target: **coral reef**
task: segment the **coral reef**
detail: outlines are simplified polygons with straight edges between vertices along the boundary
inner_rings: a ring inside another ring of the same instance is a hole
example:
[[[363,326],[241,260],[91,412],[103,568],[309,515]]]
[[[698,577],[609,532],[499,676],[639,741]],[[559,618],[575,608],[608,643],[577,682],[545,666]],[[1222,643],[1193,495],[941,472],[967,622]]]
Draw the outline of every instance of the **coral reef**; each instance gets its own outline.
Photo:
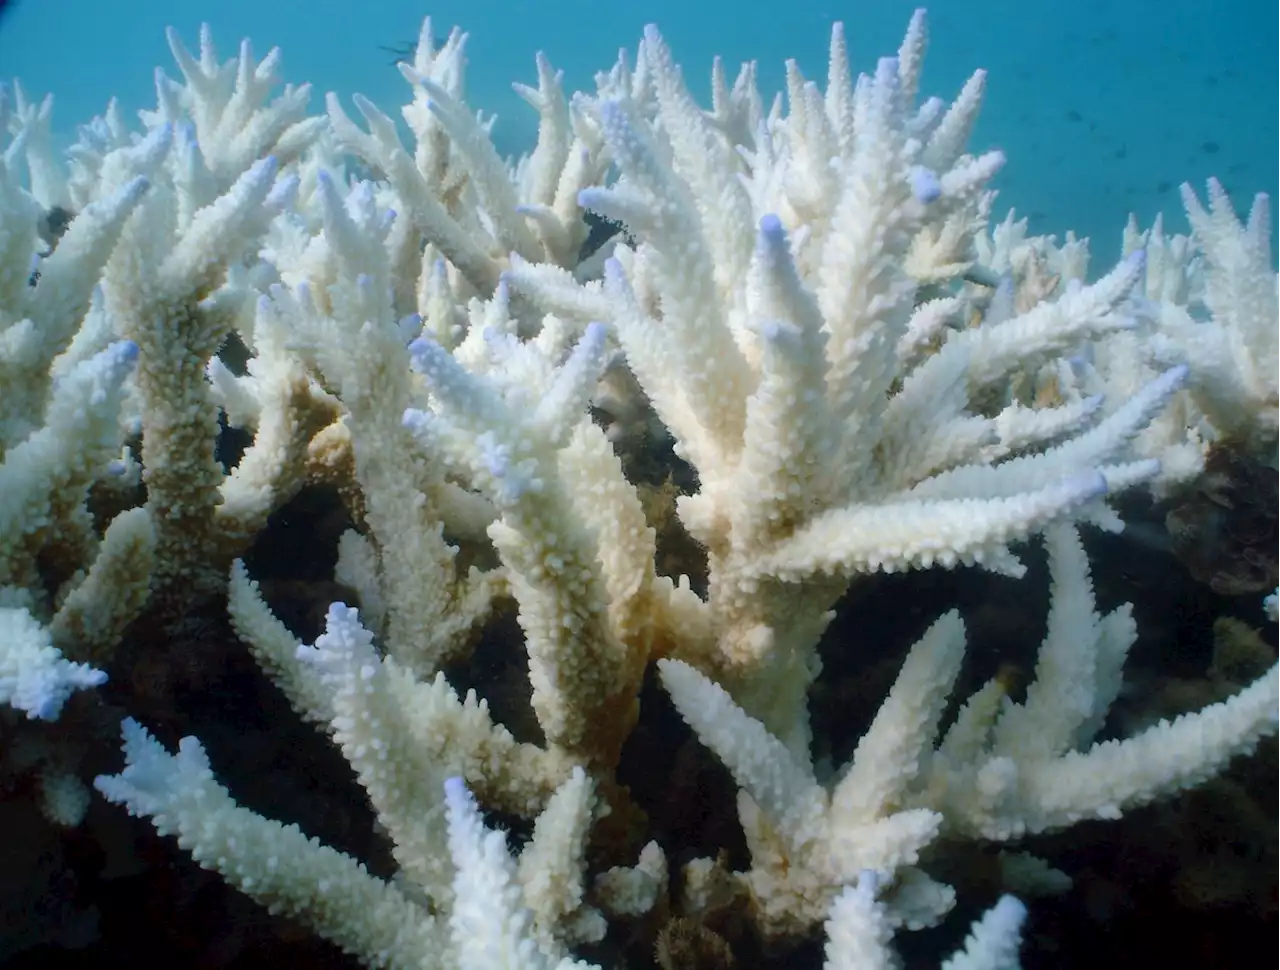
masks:
[[[1083,535],[1124,529],[1113,500],[1134,488],[1246,510],[1244,479],[1276,485],[1276,291],[1264,198],[1242,226],[1215,182],[1206,208],[1186,189],[1192,237],[1129,227],[1121,263],[1090,280],[1086,242],[1027,236],[1025,222],[991,220],[1001,153],[967,150],[987,77],[976,71],[950,104],[919,93],[926,18],[917,11],[897,54],[855,78],[837,24],[824,88],[788,65],[786,94],[767,108],[748,64],[732,84],[716,64],[711,108],[697,106],[656,27],[588,91],[566,96],[558,72],[539,54],[536,86],[517,86],[541,120],[534,150],[509,164],[464,98],[465,33],[437,42],[429,20],[399,68],[413,93],[402,113],[413,143],[367,98],[308,116],[308,86],[276,88],[281,54],[218,59],[207,28],[195,54],[169,34],[181,81],[157,74],[157,105],[132,132],[115,106],[82,130],[68,169],[52,153],[49,100],[36,104],[17,85],[0,106],[0,128],[14,135],[0,162],[0,688],[5,792],[38,791],[48,820],[106,831],[84,779],[231,885],[370,967],[716,966],[795,960],[823,934],[826,968],[892,967],[955,908],[974,922],[946,967],[1017,967],[1026,897],[1073,891],[1071,877],[1025,847],[1028,838],[1107,821],[1188,790],[1187,828],[1218,804],[1243,829],[1257,828],[1256,808],[1231,776],[1198,788],[1276,731],[1280,684],[1273,649],[1222,624],[1220,656],[1195,703],[1123,724],[1126,661],[1141,632],[1130,604],[1099,600]],[[883,575],[967,566],[1023,584],[1037,545],[1047,553],[1050,604],[1040,647],[990,665],[947,599],[911,615],[912,645],[891,678],[875,637],[845,628],[833,666],[876,682],[852,746],[812,713],[837,616]],[[328,845],[269,798],[238,801],[227,755],[285,756],[294,723],[265,694],[254,724],[226,718],[245,659],[222,649],[232,632],[302,721],[319,728],[362,788],[380,834],[354,832],[365,806],[317,822],[341,836]],[[1275,524],[1274,500],[1245,520],[1203,516],[1186,500],[1171,519],[1195,534],[1197,569],[1269,590],[1256,522]],[[1178,892],[1202,902],[1246,892],[1187,867]],[[675,713],[688,728],[664,798],[654,798],[651,759],[666,772]],[[73,908],[31,937],[80,940],[94,915]],[[101,721],[122,714],[125,764],[102,765]],[[957,889],[988,888],[985,914],[957,905]],[[1199,551],[1225,531],[1227,551]]]

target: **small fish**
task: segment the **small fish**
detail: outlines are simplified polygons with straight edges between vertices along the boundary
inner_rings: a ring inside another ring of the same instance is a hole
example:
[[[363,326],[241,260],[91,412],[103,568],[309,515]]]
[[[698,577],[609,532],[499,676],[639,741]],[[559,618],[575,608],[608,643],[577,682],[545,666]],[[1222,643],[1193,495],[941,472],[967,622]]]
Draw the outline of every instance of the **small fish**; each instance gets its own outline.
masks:
[[[401,62],[411,62],[416,50],[416,42],[405,42],[392,46],[378,45],[379,50],[393,57],[388,63],[393,66]],[[0,0],[1,5],[6,0]]]

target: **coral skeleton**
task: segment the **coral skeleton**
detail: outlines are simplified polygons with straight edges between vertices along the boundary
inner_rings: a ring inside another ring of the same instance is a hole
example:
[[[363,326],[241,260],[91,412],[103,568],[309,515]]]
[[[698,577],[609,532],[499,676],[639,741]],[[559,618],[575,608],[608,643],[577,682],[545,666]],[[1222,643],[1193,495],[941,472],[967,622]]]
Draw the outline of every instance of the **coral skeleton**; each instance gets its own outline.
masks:
[[[717,64],[710,109],[697,105],[656,27],[587,92],[565,95],[559,73],[539,54],[535,84],[516,88],[539,115],[537,147],[514,163],[503,159],[464,94],[465,33],[436,42],[429,19],[399,70],[413,92],[402,112],[411,140],[369,99],[328,96],[324,115],[307,115],[308,86],[277,88],[280,52],[219,59],[207,28],[195,54],[169,34],[181,80],[157,73],[157,104],[132,131],[116,105],[83,129],[67,169],[51,151],[48,108],[15,89],[0,118],[13,137],[0,159],[0,702],[33,719],[55,719],[74,693],[102,683],[140,616],[179,631],[186,615],[224,603],[236,634],[302,717],[324,729],[351,765],[393,850],[395,878],[237,803],[194,736],[170,751],[132,717],[123,723],[125,767],[93,785],[268,909],[294,917],[371,968],[570,969],[616,925],[657,913],[700,921],[718,906],[737,906],[771,946],[825,932],[829,970],[898,967],[893,934],[939,923],[957,891],[929,873],[931,858],[958,842],[1007,842],[1121,812],[1199,784],[1276,731],[1280,681],[1276,666],[1229,698],[1118,739],[1103,729],[1138,632],[1129,606],[1099,612],[1080,530],[1124,528],[1111,500],[1128,489],[1168,489],[1201,473],[1208,444],[1226,438],[1275,456],[1277,299],[1264,199],[1242,227],[1216,182],[1206,208],[1187,190],[1191,238],[1130,228],[1121,262],[1089,281],[1083,242],[1028,238],[1025,223],[990,219],[1002,153],[967,148],[987,78],[978,70],[950,103],[920,96],[926,18],[918,11],[897,53],[855,76],[837,23],[824,86],[787,64],[785,95],[766,107],[749,64],[731,85]],[[955,696],[967,641],[961,615],[941,604],[845,767],[817,766],[807,699],[822,670],[818,646],[845,592],[874,573],[970,566],[1021,581],[1027,541],[1048,550],[1052,603],[1032,682],[1019,701],[997,676],[966,698]],[[605,819],[636,818],[618,773],[653,671],[686,723],[733,775],[749,864],[695,858],[673,880],[666,846],[629,835],[603,867],[589,850]],[[243,556],[273,514],[308,485],[331,485],[355,525],[340,538],[334,577],[352,595],[328,608],[323,633],[306,644],[273,613]],[[518,617],[536,737],[517,736],[444,676],[509,603]],[[636,485],[660,437],[690,482],[673,513],[705,556],[705,577],[659,570],[659,533]],[[1008,894],[978,920],[947,968],[1016,968],[1024,906]],[[482,811],[530,819],[533,834],[516,856]],[[216,460],[220,422],[253,438],[238,461]],[[600,218],[624,229],[595,249],[587,241]],[[73,215],[56,240],[47,230],[60,211]]]

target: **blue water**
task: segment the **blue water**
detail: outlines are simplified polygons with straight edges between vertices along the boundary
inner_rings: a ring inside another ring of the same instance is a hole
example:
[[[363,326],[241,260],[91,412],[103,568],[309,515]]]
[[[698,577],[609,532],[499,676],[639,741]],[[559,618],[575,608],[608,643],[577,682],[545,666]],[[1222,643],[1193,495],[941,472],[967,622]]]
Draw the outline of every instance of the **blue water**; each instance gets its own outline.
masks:
[[[1092,238],[1096,270],[1115,255],[1127,213],[1135,211],[1144,225],[1161,209],[1182,229],[1177,185],[1218,175],[1242,210],[1258,190],[1275,195],[1277,184],[1277,5],[1271,0],[936,0],[930,7],[931,46],[926,64],[925,93],[950,97],[974,67],[989,70],[988,98],[974,148],[1002,147],[1009,157],[997,213],[1011,206],[1031,218],[1033,231],[1062,233],[1069,228]],[[756,58],[766,95],[780,87],[782,61],[794,56],[810,76],[823,79],[829,22],[840,17],[847,25],[856,69],[870,69],[879,55],[894,53],[914,3],[900,0],[842,4],[797,0],[779,4],[661,0],[632,3],[492,0],[340,3],[329,0],[224,0],[211,3],[147,0],[18,0],[0,20],[0,80],[18,76],[32,94],[56,93],[56,126],[68,136],[116,94],[129,112],[153,104],[152,73],[157,64],[175,75],[162,30],[171,23],[193,48],[201,20],[211,22],[221,57],[229,57],[246,35],[260,56],[274,44],[283,48],[286,79],[314,83],[313,110],[322,111],[321,92],[364,93],[393,115],[408,91],[379,47],[415,39],[422,14],[432,13],[438,35],[457,23],[470,32],[468,90],[472,106],[499,114],[495,138],[507,153],[525,148],[534,134],[534,114],[510,90],[511,80],[534,81],[532,54],[542,48],[564,72],[570,88],[590,87],[593,72],[611,66],[618,47],[634,48],[644,22],[657,22],[677,54],[696,93],[705,97],[711,57],[719,52],[730,65]]]

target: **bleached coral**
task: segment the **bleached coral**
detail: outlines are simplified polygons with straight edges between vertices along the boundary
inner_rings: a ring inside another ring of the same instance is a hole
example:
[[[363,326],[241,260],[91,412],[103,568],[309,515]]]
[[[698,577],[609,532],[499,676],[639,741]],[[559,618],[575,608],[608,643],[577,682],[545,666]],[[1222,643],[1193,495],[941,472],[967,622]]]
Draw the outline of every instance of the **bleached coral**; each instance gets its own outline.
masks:
[[[32,718],[51,720],[57,717],[68,696],[75,690],[99,685],[107,679],[105,674],[84,664],[68,662],[54,649],[50,635],[25,608],[0,607],[0,702],[12,706]]]
[[[187,79],[183,87],[158,74],[159,109],[144,115],[148,130],[137,137],[126,129],[116,109],[83,130],[70,176],[57,176],[45,132],[51,101],[35,112],[20,95],[8,126],[17,134],[0,169],[3,231],[0,235],[0,377],[0,440],[5,450],[6,474],[27,479],[5,486],[2,584],[36,590],[35,557],[56,565],[57,598],[83,612],[95,607],[63,584],[89,565],[99,544],[84,504],[91,486],[128,470],[126,439],[141,432],[147,506],[123,513],[104,535],[101,552],[135,560],[130,567],[118,561],[113,583],[97,583],[101,595],[132,586],[131,604],[92,625],[79,621],[76,633],[99,640],[80,649],[107,651],[146,599],[146,589],[163,594],[182,581],[198,586],[203,571],[215,563],[221,584],[218,542],[236,550],[260,528],[271,505],[245,499],[245,480],[267,492],[285,473],[267,474],[261,452],[283,463],[289,442],[271,441],[229,478],[212,459],[217,417],[204,376],[205,362],[220,347],[247,292],[233,272],[296,187],[296,176],[275,177],[279,168],[315,139],[317,120],[296,123],[298,92],[266,106],[278,51],[255,66],[246,47],[241,58],[218,65],[206,32],[198,61],[171,35],[171,45]],[[43,205],[79,205],[52,252],[39,255]],[[16,176],[24,160],[32,190],[25,193]]]
[[[99,537],[85,505],[91,488],[111,475],[120,451],[118,426],[129,377],[140,354],[134,342],[108,339],[95,346],[68,349],[91,308],[96,282],[127,219],[149,188],[145,179],[135,179],[86,208],[65,230],[58,251],[39,262],[41,206],[20,186],[10,158],[0,162],[0,702],[34,719],[55,720],[74,691],[102,684],[108,675],[100,667],[145,598],[152,540],[149,523],[133,514],[120,514]],[[87,791],[71,774],[56,737],[36,734],[23,743],[25,725],[8,727],[1,776],[7,786],[16,774],[35,773],[48,796],[41,802],[48,816],[60,824],[76,824],[83,815]],[[48,105],[34,118],[19,101],[19,123],[44,125]],[[39,137],[21,140],[35,153],[42,145]]]
[[[1158,226],[1137,240],[1167,252],[1160,275],[1148,284],[1148,290],[1173,288],[1178,297],[1158,302],[1159,335],[1153,349],[1159,358],[1185,360],[1193,366],[1187,392],[1207,424],[1205,435],[1212,440],[1229,439],[1273,464],[1280,413],[1280,381],[1275,363],[1280,357],[1280,338],[1277,334],[1279,275],[1272,269],[1270,204],[1266,194],[1255,197],[1246,223],[1241,225],[1220,182],[1209,180],[1207,209],[1190,185],[1183,185],[1182,196],[1192,230],[1191,239],[1164,239]]]
[[[260,530],[279,499],[300,487],[308,435],[302,423],[312,398],[304,375],[258,355],[258,445],[230,476],[214,460],[218,414],[204,373],[207,360],[220,347],[249,292],[243,261],[296,186],[296,176],[277,177],[278,168],[315,140],[320,120],[295,123],[297,93],[266,106],[278,52],[255,66],[246,47],[240,59],[218,65],[206,33],[198,61],[169,38],[188,82],[184,87],[158,75],[159,109],[144,115],[145,133],[129,132],[113,103],[105,117],[81,130],[69,173],[55,159],[49,134],[51,98],[35,106],[16,85],[12,112],[0,105],[0,124],[15,135],[0,161],[0,600],[8,621],[0,650],[15,685],[4,698],[26,710],[52,717],[71,688],[100,683],[130,623],[165,602],[173,625],[223,591],[226,565]],[[41,757],[8,758],[4,772],[45,771],[45,790],[65,791],[76,756],[72,744],[61,755],[50,737]],[[45,799],[50,815],[62,823],[73,818],[76,799]],[[146,484],[145,503],[132,508],[140,484]]]
[[[147,504],[115,518],[154,559],[122,585],[168,613],[227,589],[232,626],[303,717],[324,726],[351,764],[392,844],[399,879],[377,880],[354,860],[235,804],[193,737],[171,756],[137,724],[126,722],[126,769],[97,785],[272,909],[291,913],[371,966],[575,966],[570,948],[600,939],[607,923],[666,903],[666,858],[652,842],[633,866],[591,874],[584,846],[602,816],[636,817],[616,774],[651,663],[688,721],[734,772],[753,864],[738,876],[700,859],[685,874],[690,898],[721,876],[745,891],[766,937],[801,936],[830,919],[830,966],[892,966],[891,931],[937,921],[954,891],[924,874],[922,853],[938,838],[1010,838],[1104,815],[1192,784],[1274,728],[1275,671],[1233,700],[1125,742],[1088,746],[1116,692],[1133,625],[1124,611],[1097,617],[1073,522],[1119,527],[1106,496],[1162,474],[1147,428],[1189,378],[1185,363],[1146,354],[1140,381],[1087,391],[1067,358],[1132,333],[1152,313],[1137,291],[1152,271],[1139,251],[1087,285],[1079,246],[1015,257],[983,247],[999,153],[965,154],[986,79],[977,71],[951,104],[918,98],[925,18],[917,13],[898,54],[855,81],[837,25],[825,91],[788,66],[786,102],[766,112],[749,68],[732,87],[717,73],[712,111],[696,106],[660,33],[647,28],[634,68],[623,57],[593,93],[568,97],[544,57],[524,94],[541,117],[534,153],[509,168],[464,99],[462,32],[437,47],[428,21],[405,75],[410,149],[389,117],[358,96],[359,126],[331,94],[325,117],[305,118],[305,86],[269,100],[280,57],[217,59],[206,30],[197,57],[169,38],[185,84],[158,79],[158,105],[135,138],[114,111],[85,131],[65,193],[83,211],[28,287],[39,208],[14,184],[5,189],[21,233],[1,237],[4,299],[62,310],[57,348],[13,371],[46,396],[55,352],[138,354],[133,375],[110,386],[137,419]],[[1055,603],[1035,685],[1020,705],[985,686],[943,734],[939,720],[965,650],[960,617],[946,613],[916,647],[848,771],[828,791],[810,764],[807,693],[819,672],[817,644],[847,586],[866,573],[969,564],[1021,576],[1015,544],[1044,531],[1055,563]],[[341,539],[336,576],[359,593],[360,610],[335,602],[315,644],[302,644],[271,612],[238,554],[306,480],[335,485],[357,526]],[[657,570],[657,536],[612,441],[588,410],[604,373],[625,368],[646,398],[618,408],[656,416],[697,478],[677,514],[707,555],[707,594]],[[444,676],[506,596],[517,604],[540,738],[518,742],[472,692],[460,697]],[[1012,965],[1021,910],[1010,900],[980,922],[955,966]],[[478,819],[477,804],[539,820],[518,864]],[[43,115],[26,105],[20,147],[50,198],[62,195],[39,133]],[[229,474],[213,458],[217,410],[256,441]],[[584,253],[589,210],[627,229],[597,254]],[[59,257],[102,237],[73,284],[59,279]],[[233,332],[252,355],[242,374],[214,356]],[[96,416],[114,458],[124,455],[117,411]],[[25,504],[13,535],[36,534],[40,518]]]
[[[660,661],[664,683],[685,720],[725,763],[741,787],[739,807],[753,862],[741,877],[768,928],[783,932],[789,923],[805,926],[819,918],[835,894],[865,868],[903,879],[889,911],[909,925],[929,922],[951,905],[951,893],[912,869],[925,846],[937,839],[1009,840],[1070,825],[1087,818],[1117,818],[1127,808],[1199,784],[1266,734],[1275,734],[1280,694],[1280,668],[1274,667],[1233,699],[1155,726],[1127,740],[1094,741],[1121,686],[1121,668],[1137,632],[1128,606],[1100,616],[1095,611],[1086,557],[1073,528],[1059,524],[1046,532],[1053,583],[1048,633],[1039,650],[1035,678],[1021,703],[1011,703],[997,677],[966,701],[944,732],[939,724],[964,654],[964,627],[954,610],[937,621],[910,651],[891,693],[830,791],[818,782],[809,758],[798,757],[732,703],[725,691],[680,661]]]
[[[1122,405],[1169,368],[1158,366],[1150,352],[1151,305],[1136,296],[1146,281],[1163,270],[1163,253],[1154,245],[1150,251],[1136,242],[1124,248],[1127,257],[1138,262],[1139,275],[1123,314],[1109,330],[1083,338],[1064,333],[1063,356],[1034,359],[1012,375],[1006,393],[1034,417],[1083,411],[1100,416]],[[1090,262],[1089,241],[1070,234],[1061,243],[1054,237],[1028,236],[1028,223],[1010,211],[1001,223],[982,227],[974,238],[976,259],[960,299],[967,310],[985,322],[998,323],[1037,305],[1085,288]],[[1185,397],[1174,392],[1132,437],[1129,447],[1132,456],[1159,461],[1148,482],[1159,493],[1200,473],[1203,467],[1203,444],[1181,405]],[[988,208],[995,198],[989,197],[984,203]]]

